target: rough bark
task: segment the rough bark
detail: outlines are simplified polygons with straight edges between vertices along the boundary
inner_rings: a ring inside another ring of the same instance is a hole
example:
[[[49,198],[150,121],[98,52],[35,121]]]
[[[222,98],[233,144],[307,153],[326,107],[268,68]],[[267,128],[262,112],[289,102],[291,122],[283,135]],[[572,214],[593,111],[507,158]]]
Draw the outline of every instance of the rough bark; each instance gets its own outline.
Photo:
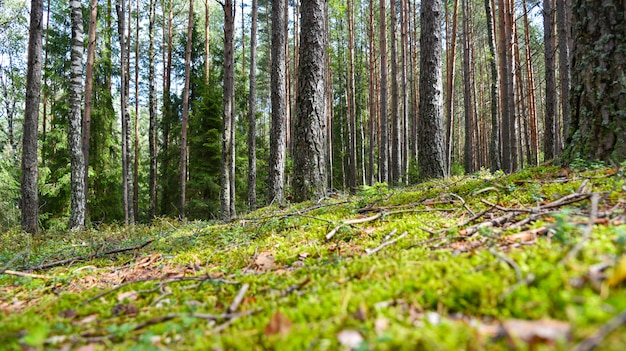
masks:
[[[571,86],[570,67],[570,54],[571,24],[570,17],[571,7],[571,0],[556,0],[557,31],[559,55],[559,71],[560,89],[561,111],[563,131],[563,139],[567,138],[569,134],[571,115],[571,111],[569,101],[570,90]]]
[[[287,113],[286,98],[287,91],[286,80],[286,65],[285,58],[286,54],[285,45],[286,41],[285,20],[284,14],[286,10],[285,0],[275,0],[272,4],[272,44],[271,55],[272,59],[271,76],[271,116],[270,139],[269,177],[268,182],[268,203],[275,202],[282,203],[284,199],[284,177],[286,154],[286,117]]]
[[[250,40],[250,70],[249,74],[248,127],[248,163],[249,167],[248,180],[248,205],[250,211],[255,210],[257,205],[256,184],[257,173],[256,170],[256,68],[257,34],[258,22],[258,0],[252,0],[252,12]]]
[[[390,7],[390,15],[391,21],[390,25],[391,49],[391,111],[392,134],[391,147],[391,162],[390,179],[391,183],[395,184],[400,180],[401,166],[401,145],[400,136],[401,122],[399,114],[399,108],[398,73],[397,30],[397,0],[391,0]]]
[[[325,101],[326,69],[326,12],[324,0],[310,0],[302,3],[301,12],[301,30],[299,58],[298,85],[298,92],[296,104],[296,112],[294,148],[294,168],[293,191],[295,201],[302,201],[322,198],[326,192],[325,154],[324,150],[326,139],[326,105]]]
[[[27,61],[26,98],[23,126],[22,149],[22,159],[21,168],[22,172],[21,185],[21,226],[24,231],[34,234],[38,231],[38,211],[39,207],[38,194],[38,158],[37,154],[38,144],[37,135],[41,86],[42,64],[43,0],[31,0],[31,5]]]
[[[556,83],[555,68],[556,70],[555,58],[555,48],[554,19],[553,0],[544,0],[544,29],[545,61],[545,77],[546,81],[545,90],[545,105],[544,128],[544,156],[545,160],[550,160],[556,157],[558,153],[558,148],[557,109]]]
[[[442,17],[442,4],[440,0],[423,0],[420,12],[421,33],[420,38],[420,110],[418,142],[420,146],[418,153],[418,163],[420,178],[425,179],[443,177],[447,174],[444,155],[443,104],[442,89],[442,34],[440,28]]]
[[[564,157],[566,164],[576,159],[621,162],[626,160],[626,118],[624,112],[626,108],[626,98],[624,94],[626,87],[626,75],[624,71],[626,64],[626,20],[626,4],[622,1],[598,0],[574,0],[574,45],[572,55],[572,86],[571,101],[572,118],[571,131]]]
[[[85,226],[86,205],[85,182],[85,165],[83,156],[82,131],[82,117],[81,108],[82,104],[83,82],[82,74],[83,66],[83,55],[84,47],[83,38],[84,34],[83,29],[83,21],[81,4],[79,0],[70,0],[72,32],[71,37],[70,72],[70,80],[68,118],[69,125],[68,132],[68,149],[70,158],[71,170],[71,205],[69,227],[71,229],[79,229]]]

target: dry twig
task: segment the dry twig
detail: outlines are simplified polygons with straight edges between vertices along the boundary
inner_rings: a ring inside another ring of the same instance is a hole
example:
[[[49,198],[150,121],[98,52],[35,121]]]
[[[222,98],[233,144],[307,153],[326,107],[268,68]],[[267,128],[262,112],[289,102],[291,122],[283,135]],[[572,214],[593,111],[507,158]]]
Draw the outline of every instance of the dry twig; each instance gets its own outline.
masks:
[[[608,335],[614,331],[619,327],[624,324],[626,324],[626,311],[621,312],[621,313],[610,320],[597,331],[592,335],[588,337],[579,344],[575,349],[575,351],[589,351],[593,349],[599,345]]]

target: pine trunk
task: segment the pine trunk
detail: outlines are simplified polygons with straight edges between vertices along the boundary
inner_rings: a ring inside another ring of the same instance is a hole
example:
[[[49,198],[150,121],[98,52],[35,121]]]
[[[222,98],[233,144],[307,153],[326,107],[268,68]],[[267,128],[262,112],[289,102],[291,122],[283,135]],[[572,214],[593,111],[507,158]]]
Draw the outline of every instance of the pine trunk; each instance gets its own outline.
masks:
[[[248,128],[248,163],[249,167],[248,180],[248,205],[250,211],[255,210],[257,205],[256,184],[256,179],[257,175],[256,168],[256,62],[257,40],[258,0],[252,0],[252,12],[250,40],[250,70],[249,75]]]
[[[326,192],[326,186],[325,157],[324,146],[326,142],[326,98],[325,94],[326,76],[326,48],[327,44],[326,29],[326,2],[322,0],[310,0],[302,3],[301,12],[301,24],[302,28],[299,53],[298,90],[296,105],[295,137],[294,142],[294,169],[293,192],[295,201],[302,201],[322,198]]]

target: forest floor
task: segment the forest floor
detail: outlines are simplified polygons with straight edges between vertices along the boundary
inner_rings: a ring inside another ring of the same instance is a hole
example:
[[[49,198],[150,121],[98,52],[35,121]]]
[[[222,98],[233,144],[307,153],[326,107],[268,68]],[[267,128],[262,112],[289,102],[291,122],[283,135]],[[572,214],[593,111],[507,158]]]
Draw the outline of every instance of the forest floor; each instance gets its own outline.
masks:
[[[158,220],[151,226],[104,226],[80,232],[45,232],[33,238],[16,230],[0,234],[0,348],[4,350],[163,350],[167,349],[230,350],[572,350],[625,350],[626,342],[626,175],[622,169],[583,166],[573,169],[544,166],[505,176],[483,172],[394,189],[382,184],[363,188],[354,196],[340,195],[315,203],[268,207],[245,215],[229,223]]]

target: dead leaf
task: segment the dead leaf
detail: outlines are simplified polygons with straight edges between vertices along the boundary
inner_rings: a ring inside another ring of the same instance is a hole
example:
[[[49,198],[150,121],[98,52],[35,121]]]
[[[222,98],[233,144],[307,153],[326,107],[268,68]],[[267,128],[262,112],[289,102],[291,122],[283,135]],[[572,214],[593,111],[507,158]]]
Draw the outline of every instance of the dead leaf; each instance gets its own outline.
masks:
[[[310,256],[311,255],[307,252],[302,252],[298,254],[298,256],[300,259],[304,259]]]
[[[275,259],[271,255],[271,253],[266,251],[267,252],[263,252],[259,253],[254,262],[254,264],[259,270],[268,271],[266,270],[271,270],[276,268]]]
[[[524,320],[509,320],[504,322],[502,326],[507,336],[532,344],[541,343],[551,343],[560,340],[568,340],[571,332],[571,327],[569,323],[556,320],[543,319],[541,320],[530,321]]]
[[[266,326],[264,331],[267,336],[275,335],[280,333],[280,334],[284,335],[288,334],[291,328],[292,322],[285,316],[279,312],[276,312],[272,317],[269,322]]]
[[[113,315],[126,315],[133,316],[138,314],[139,312],[139,308],[132,304],[118,304],[112,308],[111,311]]]
[[[354,314],[356,319],[360,320],[360,321],[364,322],[367,320],[368,312],[367,305],[366,305],[363,303],[361,303]]]
[[[137,299],[137,292],[135,291],[128,291],[126,292],[122,292],[117,295],[118,301],[119,302],[123,302],[124,300],[133,301]]]
[[[348,350],[353,350],[359,347],[364,340],[364,339],[360,332],[355,330],[343,330],[337,334],[337,338],[340,344],[344,346]]]
[[[98,318],[98,314],[96,313],[85,316],[85,317],[74,323],[77,325],[85,325],[93,322],[97,320]]]
[[[59,316],[63,318],[70,319],[72,319],[77,316],[77,311],[73,309],[69,309],[59,312]]]

